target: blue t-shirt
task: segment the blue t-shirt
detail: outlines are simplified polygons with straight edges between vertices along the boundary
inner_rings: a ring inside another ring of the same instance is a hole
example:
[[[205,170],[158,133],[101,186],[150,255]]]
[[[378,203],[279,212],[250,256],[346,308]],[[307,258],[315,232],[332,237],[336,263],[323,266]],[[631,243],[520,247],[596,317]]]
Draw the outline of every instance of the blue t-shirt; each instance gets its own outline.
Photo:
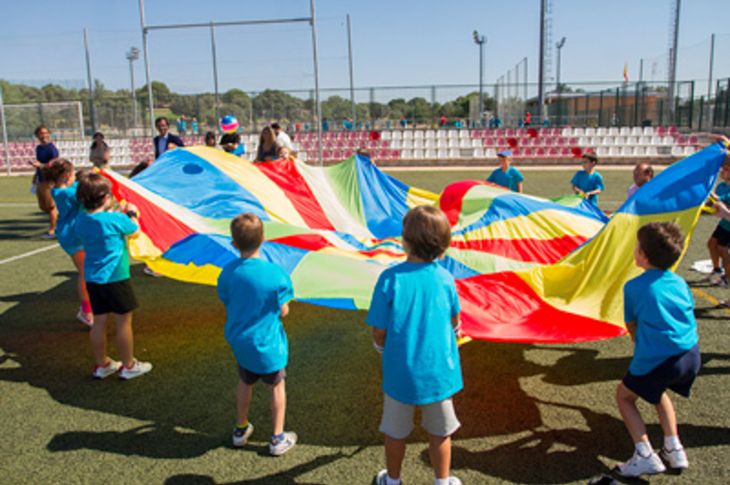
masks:
[[[285,368],[288,362],[288,340],[280,317],[281,306],[294,298],[291,278],[281,267],[257,258],[239,258],[225,265],[218,279],[217,286],[219,297],[226,307],[226,321],[224,334],[240,367],[257,374],[269,374]]]
[[[575,174],[571,181],[571,184],[584,192],[590,192],[596,190],[596,189],[605,190],[605,188],[602,177],[599,172],[595,171],[590,174],[583,170],[579,170]],[[587,198],[595,204],[598,204],[599,197],[598,194],[593,194]]]
[[[126,237],[136,232],[140,228],[126,215],[119,212],[99,212],[90,214],[82,210],[77,217],[75,230],[82,243],[86,254],[84,263],[85,281],[100,284],[112,283],[128,279],[130,277],[129,260]]]
[[[78,183],[76,182],[70,186],[63,188],[54,188],[50,191],[58,211],[58,218],[56,230],[56,236],[61,246],[67,254],[72,255],[83,249],[81,241],[76,234],[75,229],[76,219],[79,213],[80,205],[76,197]]]
[[[40,144],[36,146],[36,158],[41,164],[46,165],[52,160],[59,157],[59,153],[57,149],[53,143],[49,143],[45,145]],[[43,181],[43,175],[41,169],[36,169],[36,178],[39,182]]]
[[[723,181],[718,184],[715,190],[715,193],[720,201],[730,206],[730,184],[728,184]],[[720,219],[719,225],[726,230],[730,232],[730,222],[724,219]]]
[[[694,302],[689,287],[683,279],[669,270],[650,269],[625,284],[624,289],[624,322],[636,322],[636,330],[634,354],[628,371],[634,375],[645,375],[669,358],[686,352],[698,343],[697,325],[694,315]]]
[[[459,354],[451,319],[461,311],[453,276],[436,262],[426,263],[415,263],[405,262],[387,269],[380,275],[374,290],[369,312],[366,320],[369,325],[386,331],[385,346],[382,358],[383,388],[384,393],[396,400],[406,404],[423,405],[437,402],[450,397],[463,388]]]
[[[509,189],[515,192],[518,190],[518,184],[523,182],[524,178],[520,171],[511,165],[506,171],[502,171],[501,167],[494,170],[487,179],[487,181]]]

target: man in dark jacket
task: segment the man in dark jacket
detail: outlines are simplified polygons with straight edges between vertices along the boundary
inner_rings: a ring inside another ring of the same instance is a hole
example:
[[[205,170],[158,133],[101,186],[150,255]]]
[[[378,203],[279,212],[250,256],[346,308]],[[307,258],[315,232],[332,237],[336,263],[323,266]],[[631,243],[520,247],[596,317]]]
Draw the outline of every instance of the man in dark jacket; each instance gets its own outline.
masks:
[[[171,144],[183,148],[184,144],[181,138],[169,132],[169,123],[167,119],[163,117],[158,117],[155,121],[155,125],[159,133],[154,139],[155,160],[169,148]]]

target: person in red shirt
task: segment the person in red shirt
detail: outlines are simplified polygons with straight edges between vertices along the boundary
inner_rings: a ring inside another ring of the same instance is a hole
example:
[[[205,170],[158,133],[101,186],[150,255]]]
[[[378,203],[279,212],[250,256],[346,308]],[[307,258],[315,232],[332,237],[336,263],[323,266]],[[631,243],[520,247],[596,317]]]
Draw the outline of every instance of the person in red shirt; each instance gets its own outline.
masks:
[[[528,111],[527,110],[524,116],[524,126],[530,126],[531,124],[531,122],[532,114]]]
[[[447,118],[442,114],[439,119],[440,128],[441,127],[445,127],[447,123]]]

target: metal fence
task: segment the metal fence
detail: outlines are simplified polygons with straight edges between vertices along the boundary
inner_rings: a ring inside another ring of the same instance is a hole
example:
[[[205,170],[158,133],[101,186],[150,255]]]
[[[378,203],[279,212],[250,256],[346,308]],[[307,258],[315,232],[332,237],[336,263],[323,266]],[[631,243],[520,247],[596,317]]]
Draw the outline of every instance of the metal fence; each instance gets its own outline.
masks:
[[[677,82],[675,99],[669,100],[667,83],[648,82],[616,83],[600,82],[565,83],[548,89],[545,96],[544,120],[537,120],[537,85],[533,83],[492,84],[484,86],[485,100],[483,113],[478,112],[478,84],[363,87],[354,89],[354,107],[351,101],[349,88],[322,89],[322,122],[327,130],[364,129],[391,129],[409,127],[437,127],[445,123],[450,127],[496,126],[519,127],[524,123],[526,112],[532,113],[532,125],[565,126],[650,126],[673,125],[690,130],[724,129],[730,127],[730,78],[717,80],[711,97],[698,94],[699,81]],[[137,97],[136,105],[131,97],[109,92],[96,93],[93,102],[87,98],[58,103],[27,103],[20,105],[5,105],[8,140],[31,141],[34,126],[52,121],[59,136],[74,137],[89,136],[93,130],[102,131],[110,137],[149,136],[149,111],[144,97]],[[275,120],[288,127],[292,131],[313,131],[317,127],[312,90],[270,90],[254,92],[235,89],[221,95],[219,112],[236,116],[244,132],[255,133]],[[196,121],[198,133],[217,132],[216,103],[213,93],[186,94],[165,93],[156,97],[155,115],[169,117],[174,132],[177,119],[185,116],[188,134],[192,133],[192,119]]]

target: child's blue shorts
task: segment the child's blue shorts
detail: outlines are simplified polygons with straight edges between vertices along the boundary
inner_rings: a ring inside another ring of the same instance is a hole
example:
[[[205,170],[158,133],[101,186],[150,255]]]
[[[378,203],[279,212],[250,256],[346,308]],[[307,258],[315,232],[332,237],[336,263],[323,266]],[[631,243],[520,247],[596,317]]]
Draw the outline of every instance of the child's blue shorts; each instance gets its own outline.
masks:
[[[701,357],[698,344],[686,352],[669,358],[656,367],[648,374],[637,376],[627,372],[623,379],[623,384],[630,390],[646,401],[654,405],[658,404],[664,391],[668,388],[685,397],[689,397],[691,388],[701,366]]]

